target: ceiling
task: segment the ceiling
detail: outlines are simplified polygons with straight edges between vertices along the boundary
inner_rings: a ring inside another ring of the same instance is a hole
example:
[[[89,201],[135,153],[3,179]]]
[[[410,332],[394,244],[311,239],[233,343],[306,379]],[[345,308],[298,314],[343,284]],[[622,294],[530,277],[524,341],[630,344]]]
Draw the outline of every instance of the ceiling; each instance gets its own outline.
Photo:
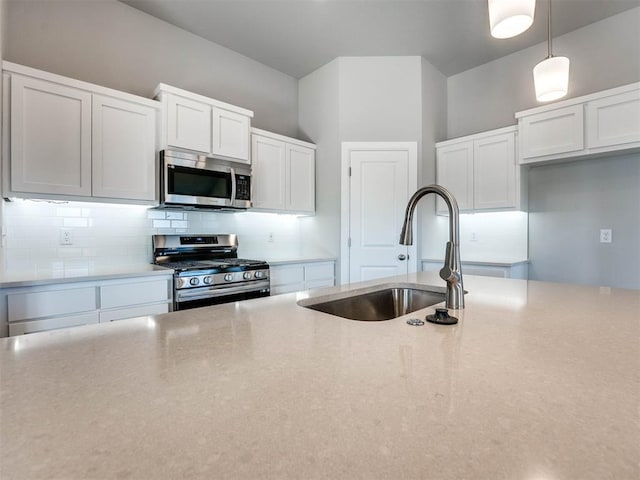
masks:
[[[339,56],[412,55],[422,56],[445,75],[450,76],[546,40],[547,1],[537,1],[534,25],[525,33],[510,39],[498,40],[489,35],[487,0],[120,0],[131,6],[294,77],[299,79]],[[640,0],[554,0],[552,6],[552,32],[554,37],[634,7],[640,6]]]

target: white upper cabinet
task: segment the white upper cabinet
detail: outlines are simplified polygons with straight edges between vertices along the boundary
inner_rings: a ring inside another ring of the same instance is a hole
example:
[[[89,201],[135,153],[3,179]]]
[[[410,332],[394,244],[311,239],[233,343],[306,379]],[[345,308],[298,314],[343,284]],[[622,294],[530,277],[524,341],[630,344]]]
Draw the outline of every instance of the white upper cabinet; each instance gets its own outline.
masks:
[[[155,159],[156,109],[150,107],[100,95],[93,95],[92,154],[92,193],[93,197],[122,198],[153,201],[156,196],[155,162],[148,159]]]
[[[10,175],[12,191],[22,193],[31,193],[91,196],[91,93],[39,79],[15,75],[11,77],[10,130],[11,166]]]
[[[112,201],[154,204],[156,196],[156,113],[160,106],[158,102],[11,63],[3,62],[3,74],[5,105],[3,133],[10,140],[3,164],[3,195],[9,196],[58,199],[63,200],[89,200],[98,198],[102,201]]]
[[[516,127],[509,127],[438,143],[436,147],[437,153],[437,183],[450,190],[456,199],[461,211],[480,211],[519,210],[526,207],[523,197],[527,190],[523,186],[520,168],[516,166]],[[442,199],[437,200],[437,214],[449,213]]]
[[[162,103],[161,148],[173,147],[201,152],[204,154],[222,157],[228,160],[245,163],[250,163],[250,128],[253,112],[239,107],[164,84],[159,84],[155,91],[156,98]]]
[[[212,108],[212,126],[213,130],[211,151],[214,155],[218,155],[232,158],[249,163],[250,161],[249,151],[250,135],[250,117],[245,115],[218,108]]]
[[[526,164],[569,159],[577,159],[624,150],[640,149],[640,83],[633,84],[516,113],[518,120],[520,140],[519,163]]]
[[[284,141],[262,135],[252,134],[252,202],[254,208],[286,211],[285,191],[286,179],[286,145]]]
[[[315,212],[315,145],[254,128],[252,135],[252,198],[253,208],[263,210],[291,213],[311,214]]]
[[[211,125],[211,106],[172,94],[168,94],[166,100],[166,106],[163,111],[166,115],[167,130],[166,132],[168,145],[174,147],[182,148],[207,153],[211,151],[211,136],[212,132]]]
[[[619,149],[628,148],[629,144],[640,144],[640,88],[632,91],[606,97],[599,100],[595,100],[587,103],[587,136],[589,149]]]
[[[304,213],[315,213],[315,147],[306,147],[299,144],[287,144],[287,172],[288,194],[286,206],[287,210]]]

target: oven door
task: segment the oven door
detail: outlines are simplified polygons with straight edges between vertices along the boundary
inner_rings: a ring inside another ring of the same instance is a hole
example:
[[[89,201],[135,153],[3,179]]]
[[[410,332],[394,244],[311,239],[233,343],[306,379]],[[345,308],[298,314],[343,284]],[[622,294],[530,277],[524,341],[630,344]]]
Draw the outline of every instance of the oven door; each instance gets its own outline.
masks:
[[[232,167],[214,164],[204,160],[196,161],[181,159],[165,158],[163,169],[163,203],[170,204],[188,205],[210,207],[230,208],[234,206],[236,188],[235,173]]]
[[[218,286],[197,288],[193,288],[175,291],[174,300],[174,311],[184,310],[186,309],[213,305],[268,296],[270,295],[270,280],[254,281],[228,286]]]

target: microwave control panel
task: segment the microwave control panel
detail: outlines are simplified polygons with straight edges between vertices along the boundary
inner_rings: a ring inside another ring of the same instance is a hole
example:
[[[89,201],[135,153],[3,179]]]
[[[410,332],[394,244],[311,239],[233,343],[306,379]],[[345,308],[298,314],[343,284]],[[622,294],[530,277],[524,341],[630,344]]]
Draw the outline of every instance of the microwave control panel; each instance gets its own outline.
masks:
[[[246,175],[236,174],[236,200],[245,200],[250,201],[250,175]]]

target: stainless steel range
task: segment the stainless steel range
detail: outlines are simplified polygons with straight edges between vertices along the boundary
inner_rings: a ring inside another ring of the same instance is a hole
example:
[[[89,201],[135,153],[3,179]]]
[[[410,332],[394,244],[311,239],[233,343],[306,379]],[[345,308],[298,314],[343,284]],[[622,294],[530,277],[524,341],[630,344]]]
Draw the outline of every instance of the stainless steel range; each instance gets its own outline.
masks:
[[[269,266],[266,261],[237,259],[238,240],[236,235],[225,234],[223,235],[153,235],[153,252],[155,264],[174,269],[174,310],[180,310],[266,296],[270,295],[270,277]]]

